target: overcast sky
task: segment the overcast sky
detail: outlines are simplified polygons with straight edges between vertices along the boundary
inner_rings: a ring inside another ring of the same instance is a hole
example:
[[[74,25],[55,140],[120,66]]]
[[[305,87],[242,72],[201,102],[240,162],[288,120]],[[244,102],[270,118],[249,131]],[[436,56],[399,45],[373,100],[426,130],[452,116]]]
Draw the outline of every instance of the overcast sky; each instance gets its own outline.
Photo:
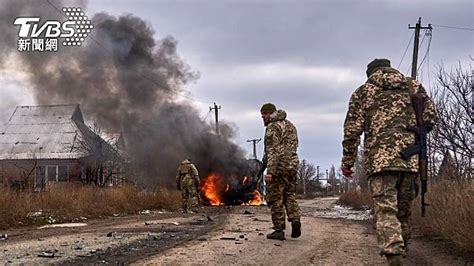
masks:
[[[200,78],[185,88],[189,96],[204,102],[193,103],[204,117],[213,101],[222,106],[220,118],[234,124],[240,134],[234,140],[250,154],[252,149],[247,139],[263,137],[264,130],[259,113],[260,106],[266,102],[273,102],[279,108],[286,110],[289,118],[298,127],[300,142],[299,157],[321,166],[322,171],[333,164],[339,166],[341,155],[342,128],[348,101],[352,92],[366,80],[365,73],[367,63],[377,57],[388,57],[397,68],[414,31],[408,29],[408,24],[414,25],[421,16],[423,25],[433,23],[433,33],[429,55],[422,69],[421,81],[427,84],[435,79],[432,73],[441,62],[449,69],[460,62],[467,70],[472,64],[469,56],[474,56],[473,31],[454,29],[440,26],[474,28],[474,1],[439,0],[421,1],[406,0],[378,1],[221,1],[146,1],[102,0],[89,2],[87,12],[90,17],[97,12],[106,12],[112,15],[131,13],[147,21],[154,28],[156,40],[171,35],[178,41],[178,52],[194,70],[200,72]],[[1,70],[2,93],[8,102],[0,108],[1,113],[9,113],[15,104],[35,104],[25,84],[21,79],[21,70]],[[408,74],[413,49],[411,44],[399,70]],[[426,36],[420,48],[420,62],[425,54],[430,37]],[[260,143],[258,153],[261,158],[264,144]],[[212,122],[213,116],[208,113],[207,119]]]

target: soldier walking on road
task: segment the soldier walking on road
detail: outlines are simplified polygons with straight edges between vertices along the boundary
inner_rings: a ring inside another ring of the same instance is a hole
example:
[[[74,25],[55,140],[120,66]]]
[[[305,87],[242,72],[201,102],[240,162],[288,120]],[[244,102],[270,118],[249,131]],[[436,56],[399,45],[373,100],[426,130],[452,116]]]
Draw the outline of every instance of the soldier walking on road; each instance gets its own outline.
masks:
[[[364,143],[365,167],[368,177],[370,190],[375,203],[375,209],[377,236],[381,255],[385,255],[390,265],[402,265],[410,235],[410,227],[408,222],[411,212],[410,208],[412,200],[416,197],[418,182],[418,158],[414,157],[405,161],[400,154],[403,149],[415,143],[415,135],[406,128],[416,125],[415,111],[412,106],[410,96],[416,93],[426,96],[426,107],[423,113],[424,122],[429,125],[434,126],[437,120],[437,113],[433,103],[426,95],[426,91],[420,83],[404,76],[397,70],[390,67],[390,61],[386,59],[376,59],[368,64],[366,73],[368,80],[354,92],[350,100],[344,126],[342,169],[344,176],[351,177],[361,134],[364,133]]]
[[[300,210],[296,201],[296,173],[299,162],[297,153],[298,143],[297,131],[294,125],[286,119],[286,112],[282,110],[277,110],[274,104],[268,103],[262,106],[261,113],[266,128],[264,141],[265,149],[264,164],[268,166],[265,178],[267,189],[267,203],[271,209],[271,213],[273,225],[275,231],[266,236],[270,239],[285,240],[285,210],[292,227],[291,238],[298,238],[301,234]]]
[[[178,190],[181,190],[182,198],[182,204],[183,212],[197,212],[199,207],[199,199],[198,197],[200,181],[197,168],[191,162],[188,158],[182,162],[178,169],[178,172],[176,177],[177,187]]]

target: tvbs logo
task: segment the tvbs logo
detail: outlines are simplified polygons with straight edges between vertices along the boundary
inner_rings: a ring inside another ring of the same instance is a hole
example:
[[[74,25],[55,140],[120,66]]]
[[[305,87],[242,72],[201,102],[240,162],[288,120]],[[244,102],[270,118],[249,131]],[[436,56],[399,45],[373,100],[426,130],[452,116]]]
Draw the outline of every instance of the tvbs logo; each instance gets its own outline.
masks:
[[[81,8],[77,7],[78,8],[63,8],[62,13],[67,19],[67,21],[62,22],[54,20],[47,20],[41,24],[41,17],[20,17],[16,18],[13,24],[19,27],[18,38],[18,51],[23,52],[34,51],[47,52],[58,51],[58,42],[64,46],[81,46],[94,27]]]

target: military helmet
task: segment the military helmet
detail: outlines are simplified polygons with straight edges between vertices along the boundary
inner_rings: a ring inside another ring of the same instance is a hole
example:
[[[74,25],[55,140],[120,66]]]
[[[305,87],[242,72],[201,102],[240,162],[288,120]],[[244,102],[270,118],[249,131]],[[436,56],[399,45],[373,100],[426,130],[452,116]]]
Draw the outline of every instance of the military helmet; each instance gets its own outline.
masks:
[[[368,78],[371,74],[372,74],[377,70],[382,67],[391,67],[391,64],[389,60],[384,58],[377,58],[372,61],[367,65],[367,68],[366,73]]]
[[[275,112],[277,110],[275,105],[271,103],[265,103],[267,104],[263,104],[260,111],[262,113],[264,112],[271,113]]]

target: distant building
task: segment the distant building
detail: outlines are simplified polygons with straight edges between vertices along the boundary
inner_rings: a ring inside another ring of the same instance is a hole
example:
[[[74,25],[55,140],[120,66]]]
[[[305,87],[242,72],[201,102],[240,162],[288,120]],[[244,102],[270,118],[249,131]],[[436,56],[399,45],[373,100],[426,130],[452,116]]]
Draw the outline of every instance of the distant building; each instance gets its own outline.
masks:
[[[83,116],[78,104],[65,105],[17,106],[7,123],[0,128],[0,186],[41,189],[53,183],[66,182],[72,182],[95,183],[102,186],[115,184],[123,182],[123,161],[116,148],[88,127],[84,122]],[[116,141],[120,140],[120,135],[113,135]]]

